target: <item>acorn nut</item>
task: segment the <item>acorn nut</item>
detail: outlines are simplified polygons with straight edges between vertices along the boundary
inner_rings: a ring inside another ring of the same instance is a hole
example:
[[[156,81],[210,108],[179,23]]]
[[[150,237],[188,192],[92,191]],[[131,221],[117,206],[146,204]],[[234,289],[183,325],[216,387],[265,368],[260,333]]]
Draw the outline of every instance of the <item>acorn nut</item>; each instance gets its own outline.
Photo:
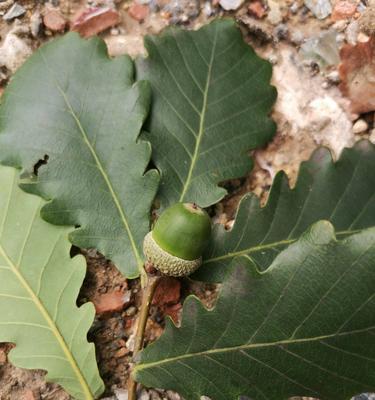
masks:
[[[146,235],[143,246],[145,256],[150,263],[162,273],[171,276],[180,277],[189,275],[193,272],[201,265],[203,252],[208,243],[211,232],[211,222],[207,213],[195,204],[191,203],[177,203],[164,211],[155,223],[153,230]]]

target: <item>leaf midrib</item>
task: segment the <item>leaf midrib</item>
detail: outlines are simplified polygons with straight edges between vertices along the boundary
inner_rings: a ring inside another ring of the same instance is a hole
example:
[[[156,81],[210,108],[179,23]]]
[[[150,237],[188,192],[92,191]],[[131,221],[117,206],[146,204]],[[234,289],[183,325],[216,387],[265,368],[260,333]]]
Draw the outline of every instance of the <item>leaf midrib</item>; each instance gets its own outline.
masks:
[[[262,245],[255,246],[246,248],[242,250],[238,251],[230,252],[221,256],[204,259],[202,265],[210,263],[224,260],[232,258],[239,256],[246,255],[262,251],[271,248],[285,245],[289,245],[297,241],[299,238],[293,238],[291,239],[283,240]],[[337,231],[335,236],[341,236],[350,235],[362,232],[364,229],[356,229],[358,230]]]
[[[0,243],[0,254],[6,261],[8,265],[20,283],[28,293],[32,302],[33,302],[47,324],[53,335],[56,339],[66,357],[67,360],[75,374],[85,396],[85,400],[94,400],[94,397],[85,378],[82,374],[81,371],[67,345],[63,337],[46,309],[38,297],[30,286],[6,252]]]
[[[299,339],[287,339],[274,342],[256,343],[252,343],[230,347],[213,349],[204,351],[181,355],[153,362],[139,364],[135,366],[134,372],[140,371],[148,368],[157,367],[169,363],[177,362],[184,359],[206,356],[212,354],[225,353],[250,349],[258,349],[286,345],[314,342],[334,338],[367,332],[375,329],[375,326],[365,328],[346,332],[336,333],[314,337],[311,337]]]
[[[213,63],[215,55],[217,40],[217,28],[216,26],[214,40],[208,66],[207,77],[205,86],[203,94],[203,98],[202,109],[200,115],[200,121],[196,144],[194,150],[189,169],[188,175],[183,188],[179,201],[182,202],[186,194],[192,180],[192,176],[197,160],[199,154],[199,150],[204,131],[204,126],[206,114],[208,94],[209,88],[211,82],[211,78]]]
[[[116,194],[112,186],[110,179],[105,171],[99,158],[91,144],[85,131],[70,102],[55,76],[46,59],[41,49],[39,51],[41,55],[43,61],[47,68],[51,73],[52,77],[54,78],[55,84],[71,114],[83,138],[83,139],[92,155],[98,169],[106,183],[116,207],[120,215],[121,220],[124,226],[128,236],[137,264],[139,272],[142,276],[143,272],[143,262],[142,258],[139,253],[124,211]]]
[[[80,121],[72,107],[65,93],[60,86],[57,86],[72,116],[75,121],[84,141],[93,157],[96,165],[99,171],[103,177],[111,195],[111,196],[120,215],[121,220],[124,226],[129,238],[133,252],[137,262],[138,268],[140,273],[142,273],[143,261],[139,253],[132,234],[130,228],[127,218],[109,178],[103,167],[101,162],[93,147],[90,142],[86,133]]]

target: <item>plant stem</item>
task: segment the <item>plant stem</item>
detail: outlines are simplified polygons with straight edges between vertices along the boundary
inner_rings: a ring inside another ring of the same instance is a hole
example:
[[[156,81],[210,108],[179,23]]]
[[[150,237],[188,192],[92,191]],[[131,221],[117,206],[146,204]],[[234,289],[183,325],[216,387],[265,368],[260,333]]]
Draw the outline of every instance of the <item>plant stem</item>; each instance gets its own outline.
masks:
[[[150,306],[157,286],[161,278],[160,276],[153,276],[148,278],[147,283],[143,290],[141,307],[139,316],[137,324],[137,328],[135,338],[135,344],[133,354],[133,361],[136,356],[143,347],[144,337],[145,330],[149,313]],[[130,374],[128,382],[128,400],[136,400],[136,390],[137,384],[134,380]]]

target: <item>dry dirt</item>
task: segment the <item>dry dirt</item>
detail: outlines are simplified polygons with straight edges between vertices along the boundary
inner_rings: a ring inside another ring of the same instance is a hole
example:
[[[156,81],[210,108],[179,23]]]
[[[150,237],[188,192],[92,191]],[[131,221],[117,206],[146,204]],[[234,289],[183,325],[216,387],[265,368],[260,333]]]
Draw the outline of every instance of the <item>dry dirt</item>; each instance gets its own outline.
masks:
[[[317,146],[325,145],[332,149],[333,155],[337,158],[344,147],[350,146],[361,137],[375,140],[373,111],[360,116],[350,112],[350,102],[341,93],[338,87],[339,81],[337,70],[338,56],[334,50],[322,58],[333,59],[332,65],[324,67],[317,62],[312,62],[302,55],[301,48],[303,44],[329,30],[335,34],[339,43],[366,39],[355,24],[361,12],[365,10],[366,2],[361,2],[362,8],[354,15],[336,22],[329,17],[320,21],[303,6],[303,1],[280,1],[262,18],[257,18],[248,11],[249,4],[254,2],[247,1],[235,11],[224,13],[217,1],[181,0],[159,0],[143,1],[149,6],[149,15],[141,22],[129,16],[133,1],[89,0],[52,0],[48,2],[40,1],[18,0],[27,12],[23,16],[10,22],[0,21],[0,82],[1,92],[19,65],[43,43],[58,35],[47,29],[40,20],[39,15],[52,8],[58,10],[67,21],[72,20],[79,10],[88,6],[113,6],[120,14],[120,23],[102,33],[112,57],[126,52],[133,56],[144,52],[142,37],[148,33],[155,34],[169,24],[178,24],[195,29],[216,15],[231,15],[237,18],[246,40],[253,45],[259,54],[268,59],[274,64],[273,84],[277,87],[279,93],[273,116],[278,126],[277,135],[267,147],[254,152],[255,167],[247,177],[229,182],[226,186],[229,190],[227,198],[215,207],[215,222],[227,223],[233,219],[240,196],[252,190],[264,200],[276,172],[282,168],[287,172],[293,185],[301,162],[307,159]],[[127,298],[126,304],[120,310],[97,316],[88,336],[96,345],[99,369],[106,386],[105,396],[120,396],[126,385],[131,357],[133,323],[137,316],[140,294],[138,281],[126,281],[111,263],[93,251],[84,251],[88,264],[87,276],[78,302],[94,301],[102,294],[120,290]],[[21,370],[10,365],[5,358],[11,345],[0,345],[0,400],[66,400],[70,397],[56,385],[44,383],[43,372]],[[213,304],[216,291],[214,287],[195,283],[187,280],[182,283],[182,300],[188,293],[196,293],[208,306]],[[163,330],[164,318],[163,311],[157,306],[153,306],[146,334],[146,343],[155,340]],[[141,393],[143,399],[179,399],[177,394],[155,390]],[[358,117],[365,128],[359,132],[358,123]]]

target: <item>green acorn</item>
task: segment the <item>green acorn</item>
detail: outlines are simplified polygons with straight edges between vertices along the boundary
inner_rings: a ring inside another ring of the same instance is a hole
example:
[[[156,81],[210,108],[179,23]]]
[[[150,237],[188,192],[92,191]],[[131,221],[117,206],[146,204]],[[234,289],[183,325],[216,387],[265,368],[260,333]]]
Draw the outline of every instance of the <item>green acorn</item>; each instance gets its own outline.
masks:
[[[195,204],[189,203],[177,203],[164,211],[158,219],[152,231],[146,235],[143,246],[145,255],[148,261],[157,269],[164,274],[177,277],[186,276],[195,271],[201,264],[203,251],[207,245],[211,234],[211,222],[207,213]]]

